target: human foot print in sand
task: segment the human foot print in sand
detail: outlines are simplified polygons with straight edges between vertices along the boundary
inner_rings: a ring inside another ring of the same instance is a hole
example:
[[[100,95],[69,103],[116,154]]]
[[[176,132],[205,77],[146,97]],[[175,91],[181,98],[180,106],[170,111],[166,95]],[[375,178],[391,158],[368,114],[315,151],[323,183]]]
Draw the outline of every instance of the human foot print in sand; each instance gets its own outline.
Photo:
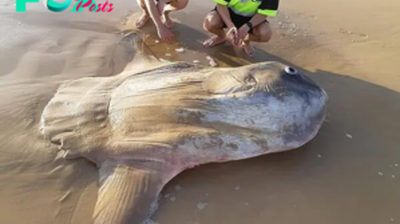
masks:
[[[211,47],[224,43],[226,41],[226,37],[224,35],[223,37],[219,36],[216,36],[212,37],[204,41],[203,44],[204,47]]]
[[[135,25],[137,29],[139,29],[143,28],[146,23],[150,20],[150,16],[148,14],[144,13],[135,21]]]

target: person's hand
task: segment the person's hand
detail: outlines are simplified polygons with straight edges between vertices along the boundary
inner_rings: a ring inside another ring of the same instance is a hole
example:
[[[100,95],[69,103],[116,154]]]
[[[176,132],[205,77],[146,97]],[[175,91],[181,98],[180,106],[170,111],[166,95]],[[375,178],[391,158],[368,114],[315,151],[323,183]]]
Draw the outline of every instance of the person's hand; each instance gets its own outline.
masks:
[[[247,25],[244,25],[240,27],[238,31],[237,38],[237,42],[233,43],[236,45],[242,44],[241,43],[246,36],[247,36],[250,29]]]
[[[226,34],[226,35],[234,44],[237,40],[238,34],[238,31],[236,27],[234,26],[230,26],[232,27],[228,28],[228,30]]]
[[[167,28],[163,25],[162,25],[157,28],[157,31],[159,38],[165,41],[169,42],[173,40],[174,39],[174,35],[171,31],[171,30]]]

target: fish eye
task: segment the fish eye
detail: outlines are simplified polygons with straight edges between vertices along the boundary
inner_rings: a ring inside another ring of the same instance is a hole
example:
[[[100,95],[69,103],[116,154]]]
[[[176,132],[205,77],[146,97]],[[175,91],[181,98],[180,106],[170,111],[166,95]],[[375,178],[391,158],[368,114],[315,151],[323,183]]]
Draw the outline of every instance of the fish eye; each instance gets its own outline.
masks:
[[[298,75],[298,71],[294,68],[289,66],[286,66],[284,70],[286,74],[291,75]]]

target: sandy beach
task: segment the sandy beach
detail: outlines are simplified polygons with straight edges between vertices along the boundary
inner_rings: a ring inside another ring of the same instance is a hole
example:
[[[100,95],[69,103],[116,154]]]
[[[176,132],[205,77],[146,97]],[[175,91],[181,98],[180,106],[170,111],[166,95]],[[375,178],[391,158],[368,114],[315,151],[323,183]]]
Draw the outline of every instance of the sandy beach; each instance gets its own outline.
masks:
[[[278,17],[269,20],[273,29],[272,41],[266,44],[254,44],[257,49],[255,58],[251,59],[228,43],[211,49],[204,49],[201,44],[208,36],[202,28],[202,19],[214,5],[211,1],[191,1],[185,10],[171,15],[176,22],[174,30],[177,40],[170,45],[158,40],[154,27],[150,22],[139,36],[131,35],[134,20],[140,13],[135,1],[113,0],[115,9],[109,13],[68,12],[54,13],[47,11],[42,4],[28,4],[27,12],[15,13],[15,1],[0,0],[0,21],[0,126],[0,215],[2,223],[19,224],[90,224],[96,198],[98,185],[96,168],[84,159],[65,161],[55,159],[57,149],[38,140],[39,136],[28,135],[25,130],[31,130],[40,117],[39,107],[53,97],[47,93],[61,80],[93,76],[113,76],[123,71],[141,69],[140,64],[132,59],[143,58],[150,60],[187,61],[208,65],[207,55],[214,58],[220,67],[233,67],[260,61],[275,60],[294,66],[307,73],[326,90],[330,97],[327,120],[317,137],[305,146],[293,151],[236,162],[204,165],[187,171],[176,177],[164,188],[158,210],[151,219],[160,224],[262,224],[266,223],[287,224],[319,223],[330,224],[388,224],[400,222],[400,120],[400,77],[398,73],[400,53],[400,26],[397,14],[400,2],[371,0],[367,1],[355,0],[350,3],[344,0],[308,1],[281,0]],[[25,105],[25,111],[19,111],[17,105]],[[25,119],[17,118],[22,114],[30,114]],[[44,149],[32,154],[31,149]]]

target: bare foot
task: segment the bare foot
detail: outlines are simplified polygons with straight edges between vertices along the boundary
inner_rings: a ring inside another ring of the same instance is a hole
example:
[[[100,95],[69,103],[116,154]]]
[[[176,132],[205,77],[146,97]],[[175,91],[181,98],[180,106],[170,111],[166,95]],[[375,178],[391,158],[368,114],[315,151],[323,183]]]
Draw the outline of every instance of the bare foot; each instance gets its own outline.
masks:
[[[212,37],[204,41],[203,44],[204,47],[212,47],[217,45],[220,44],[224,43],[226,40],[226,36],[215,36],[213,37]]]
[[[135,25],[137,29],[139,29],[143,28],[145,24],[149,21],[150,17],[147,13],[143,13],[135,22]]]
[[[242,46],[241,46],[247,55],[247,56],[252,57],[254,57],[255,53],[255,49],[251,46],[249,42],[243,42]]]
[[[169,14],[164,12],[162,15],[162,20],[165,26],[170,29],[173,28],[174,24],[174,23],[170,17],[169,18]]]

